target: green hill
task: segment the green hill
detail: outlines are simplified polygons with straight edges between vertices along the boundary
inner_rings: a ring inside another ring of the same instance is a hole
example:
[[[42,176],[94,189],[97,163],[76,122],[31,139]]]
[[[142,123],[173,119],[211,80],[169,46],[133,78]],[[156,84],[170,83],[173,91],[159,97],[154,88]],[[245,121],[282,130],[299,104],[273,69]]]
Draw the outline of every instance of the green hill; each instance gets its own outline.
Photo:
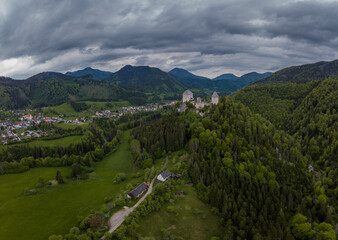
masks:
[[[294,66],[286,68],[276,72],[273,74],[263,79],[256,81],[254,85],[278,85],[288,83],[302,83],[310,81],[319,80],[323,80],[330,77],[333,78],[338,77],[338,60],[327,62],[325,61],[309,64],[298,66]]]
[[[187,88],[182,83],[173,77],[157,68],[154,68],[146,66],[133,66],[127,65],[118,71],[112,74],[108,81],[115,83],[120,86],[130,89],[135,89],[149,93],[157,94],[161,94],[172,95],[180,94]]]
[[[147,161],[140,156],[148,156],[154,159],[160,158],[164,150],[168,152],[184,151],[184,161],[180,166],[188,167],[189,174],[200,199],[212,206],[214,211],[222,218],[223,234],[219,239],[312,239],[298,237],[310,230],[315,239],[331,239],[323,237],[334,234],[333,228],[337,218],[334,207],[337,206],[334,193],[335,188],[333,171],[323,178],[325,183],[313,181],[318,173],[308,171],[308,164],[311,160],[310,156],[302,153],[302,145],[297,137],[291,136],[284,131],[278,129],[261,116],[252,113],[248,108],[228,97],[221,97],[218,105],[213,107],[202,116],[188,111],[182,114],[173,114],[143,125],[133,130],[132,135],[138,140],[143,152],[139,151],[136,161]],[[316,228],[319,224],[327,224],[326,233]],[[300,233],[305,225],[308,229]]]
[[[94,78],[98,80],[103,80],[108,78],[112,73],[112,72],[103,71],[98,69],[95,69],[88,67],[87,68],[80,70],[72,72],[67,72],[66,75],[69,76],[78,77],[82,77],[87,75],[91,75]]]
[[[52,106],[61,104],[70,101],[87,100],[98,101],[127,100],[134,104],[143,104],[147,99],[147,95],[135,90],[127,90],[115,84],[109,82],[96,80],[89,76],[79,78],[63,75],[65,74],[50,72],[44,72],[21,81],[4,78],[0,79],[0,108],[5,108],[9,109],[22,108],[30,106],[35,107]]]
[[[334,75],[334,67],[338,62],[337,61],[327,63],[323,62],[297,67],[291,67],[280,71],[268,77],[242,89],[234,94],[235,99],[239,100],[253,111],[260,114],[269,120],[279,128],[285,130],[300,140],[302,144],[302,152],[311,157],[312,162],[324,169],[337,168],[337,158],[338,146],[337,142],[338,130],[338,104],[338,78],[332,78],[322,79],[326,76],[330,76]],[[283,78],[292,71],[294,71],[294,77]],[[284,75],[280,73],[288,73]]]

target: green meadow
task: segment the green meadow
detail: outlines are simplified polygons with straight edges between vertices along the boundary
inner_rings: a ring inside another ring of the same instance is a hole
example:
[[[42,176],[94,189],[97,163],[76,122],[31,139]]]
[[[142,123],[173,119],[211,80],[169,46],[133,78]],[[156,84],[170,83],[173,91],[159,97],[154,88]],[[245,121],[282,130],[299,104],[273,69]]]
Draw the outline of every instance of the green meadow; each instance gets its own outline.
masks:
[[[8,147],[22,145],[27,144],[32,147],[39,146],[46,146],[50,147],[57,146],[61,146],[65,147],[68,146],[73,143],[77,143],[81,141],[82,136],[67,136],[69,137],[57,138],[59,139],[43,140],[38,140],[26,143],[19,143],[8,145],[4,145],[0,146],[0,148],[6,148]]]
[[[38,194],[29,196],[23,196],[23,192],[25,188],[34,188],[40,177],[47,181],[55,178],[56,170],[61,170],[64,177],[68,175],[70,169],[65,167],[57,168],[39,168],[31,169],[24,173],[0,176],[0,223],[0,239],[19,239],[31,240],[47,239],[52,234],[63,234],[68,232],[70,228],[76,225],[78,216],[85,216],[89,214],[91,210],[98,210],[104,202],[105,197],[116,196],[121,193],[129,183],[141,180],[129,177],[134,173],[141,170],[134,167],[132,161],[132,157],[128,149],[128,138],[129,132],[125,132],[122,141],[117,150],[117,151],[107,156],[95,166],[95,172],[91,173],[88,180],[79,181],[67,180],[66,184],[47,187],[42,188]],[[127,174],[127,180],[118,184],[113,183],[113,179],[119,171]]]
[[[175,189],[177,192],[184,191],[185,195],[178,197],[179,199],[175,202],[171,203],[167,203],[157,212],[155,212],[143,218],[138,222],[139,226],[137,232],[144,237],[152,237],[155,239],[163,239],[163,231],[169,232],[171,236],[181,237],[184,239],[195,239],[208,240],[214,236],[222,237],[222,227],[220,223],[220,219],[218,216],[211,212],[210,207],[198,199],[196,191],[191,185],[186,184],[176,186]]]

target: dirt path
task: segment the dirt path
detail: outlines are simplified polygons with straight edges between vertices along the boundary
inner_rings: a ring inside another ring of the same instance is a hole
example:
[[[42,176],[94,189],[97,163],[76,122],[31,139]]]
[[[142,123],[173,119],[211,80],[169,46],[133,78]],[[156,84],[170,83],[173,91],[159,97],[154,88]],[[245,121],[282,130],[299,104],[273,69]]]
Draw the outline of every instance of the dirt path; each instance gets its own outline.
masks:
[[[155,176],[152,180],[147,191],[145,195],[141,197],[137,203],[132,207],[128,208],[128,206],[112,215],[108,222],[109,228],[109,232],[111,233],[115,231],[124,221],[125,217],[129,215],[136,207],[140,205],[143,200],[152,192],[153,184],[156,179],[157,176]],[[168,155],[166,155],[166,160],[162,168],[161,167],[161,171],[165,168],[168,162]]]

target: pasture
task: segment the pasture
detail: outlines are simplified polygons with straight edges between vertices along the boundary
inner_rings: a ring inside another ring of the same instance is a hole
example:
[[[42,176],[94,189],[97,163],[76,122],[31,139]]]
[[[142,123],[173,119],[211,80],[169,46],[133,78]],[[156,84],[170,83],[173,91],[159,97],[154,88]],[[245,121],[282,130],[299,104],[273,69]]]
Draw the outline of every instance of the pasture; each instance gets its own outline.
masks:
[[[223,232],[220,222],[220,218],[215,214],[211,212],[210,207],[198,199],[196,191],[191,185],[186,184],[176,186],[175,189],[177,192],[184,191],[185,195],[177,198],[179,198],[176,202],[164,204],[158,212],[155,212],[145,217],[140,219],[137,231],[142,237],[152,237],[155,239],[163,239],[163,234],[169,234],[172,236],[181,237],[184,239],[195,239],[208,240],[214,236],[221,237]]]
[[[89,214],[91,210],[97,210],[104,202],[105,197],[115,196],[121,193],[129,183],[140,180],[131,178],[131,174],[141,171],[133,165],[131,153],[128,150],[128,140],[129,132],[125,132],[123,136],[122,142],[118,147],[117,151],[105,157],[102,161],[97,163],[95,167],[95,172],[91,173],[89,179],[81,181],[67,180],[66,184],[45,187],[41,192],[35,195],[25,196],[22,194],[25,188],[34,188],[40,177],[47,181],[55,178],[57,169],[61,171],[64,178],[69,174],[70,169],[66,167],[56,168],[35,168],[23,173],[0,176],[0,223],[0,239],[7,239],[44,240],[53,234],[63,234],[68,232],[70,228],[76,225],[78,216],[85,216]],[[113,182],[114,177],[121,172],[125,173],[127,177],[126,181],[117,184]]]

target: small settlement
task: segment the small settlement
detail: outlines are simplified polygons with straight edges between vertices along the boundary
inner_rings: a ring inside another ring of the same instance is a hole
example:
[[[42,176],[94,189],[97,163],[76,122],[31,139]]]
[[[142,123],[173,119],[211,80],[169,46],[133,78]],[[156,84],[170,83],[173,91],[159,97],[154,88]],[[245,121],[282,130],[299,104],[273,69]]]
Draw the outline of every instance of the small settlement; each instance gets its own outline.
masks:
[[[146,190],[148,186],[145,182],[138,186],[130,192],[128,193],[127,197],[130,198],[136,198],[142,195]],[[171,177],[172,178],[182,178],[182,175],[178,173],[171,173],[167,168],[166,170],[157,176],[157,180],[161,182],[165,182],[167,180]]]
[[[172,101],[162,105],[158,104],[149,104],[145,106],[141,106],[133,107],[134,106],[127,107],[114,111],[107,110],[95,111],[81,111],[84,113],[96,113],[92,116],[83,117],[79,117],[74,120],[70,119],[65,119],[63,113],[58,116],[46,117],[43,113],[39,113],[35,116],[30,113],[34,111],[38,111],[38,109],[14,110],[9,111],[14,116],[18,116],[15,118],[19,121],[10,121],[10,119],[0,119],[0,142],[4,144],[11,142],[20,141],[24,139],[33,137],[38,138],[44,136],[48,136],[48,132],[43,132],[40,130],[24,130],[41,123],[60,123],[75,124],[80,125],[99,117],[112,118],[117,120],[125,114],[134,114],[138,112],[142,112],[155,111],[160,109],[164,109],[176,104],[177,101]]]

